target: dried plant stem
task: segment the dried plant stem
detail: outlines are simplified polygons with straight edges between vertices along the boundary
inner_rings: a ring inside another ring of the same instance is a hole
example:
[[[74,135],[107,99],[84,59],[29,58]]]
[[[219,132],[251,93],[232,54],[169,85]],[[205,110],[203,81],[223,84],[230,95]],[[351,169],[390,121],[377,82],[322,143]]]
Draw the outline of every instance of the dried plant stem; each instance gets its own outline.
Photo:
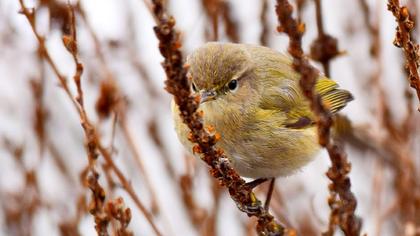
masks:
[[[330,77],[330,61],[341,53],[338,50],[338,43],[337,39],[328,34],[325,33],[323,25],[323,16],[322,11],[321,0],[315,0],[316,18],[317,27],[318,31],[318,37],[314,41],[311,46],[311,52],[310,56],[315,60],[320,62],[323,66],[324,72],[327,77]]]
[[[303,22],[303,12],[307,4],[307,0],[296,0],[297,16],[298,23],[299,22]]]
[[[129,54],[129,58],[131,63],[138,75],[146,89],[145,90],[151,99],[151,103],[150,107],[158,107],[153,104],[160,104],[162,101],[162,97],[159,91],[156,89],[144,63],[140,59],[138,51],[136,45],[138,41],[138,35],[136,31],[135,23],[137,22],[134,17],[134,13],[132,9],[127,9],[127,17],[126,21],[128,26],[128,33],[127,38],[130,40],[127,42],[128,46],[127,50]],[[157,148],[164,163],[166,169],[172,180],[176,180],[177,178],[175,170],[170,158],[169,154],[164,141],[158,132],[158,128],[157,109],[152,109],[150,113],[152,116],[149,121],[147,126],[148,126],[149,135]],[[150,13],[152,9],[150,6]]]
[[[152,212],[156,213],[160,211],[157,201],[156,193],[153,187],[150,179],[144,166],[144,164],[140,154],[140,152],[135,143],[133,137],[127,124],[127,120],[124,113],[119,117],[121,117],[118,121],[118,123],[121,128],[122,133],[125,139],[132,154],[137,165],[137,166],[143,175],[146,186],[149,191],[151,195],[151,205]]]
[[[43,158],[44,151],[46,146],[46,121],[48,117],[48,112],[43,101],[44,97],[45,77],[45,70],[42,64],[42,60],[39,60],[40,74],[39,78],[30,80],[31,89],[32,91],[32,95],[34,99],[33,120],[33,130],[37,138],[38,145],[39,149],[39,155],[40,159]],[[40,52],[37,57],[41,58]]]
[[[359,235],[361,228],[361,219],[355,215],[357,201],[350,189],[350,180],[348,176],[351,166],[343,149],[330,138],[330,128],[332,124],[332,120],[331,113],[323,107],[320,96],[315,92],[314,87],[319,72],[311,66],[306,58],[302,49],[302,39],[305,29],[304,25],[292,17],[293,8],[287,0],[277,0],[276,11],[279,23],[278,31],[286,33],[290,38],[288,51],[293,56],[293,68],[301,75],[300,86],[305,96],[310,102],[312,110],[317,118],[319,143],[327,149],[333,166],[328,170],[327,175],[332,181],[329,187],[330,193],[329,203],[331,210],[329,225],[329,230],[323,235],[333,235],[337,224],[346,235]]]
[[[138,52],[137,43],[139,40],[138,33],[136,32],[138,20],[134,16],[136,10],[131,9],[127,5],[126,23],[128,28],[127,37],[126,35],[127,41],[127,51],[129,55],[130,62],[135,69],[143,83],[142,84],[146,87],[146,91],[153,100],[153,101],[162,99],[161,95],[154,85],[151,77],[145,65],[141,59]],[[152,12],[152,8],[150,4],[150,12]],[[154,118],[151,120],[155,120]]]
[[[379,91],[379,106],[378,118],[381,122],[384,131],[386,131],[385,136],[381,140],[375,142],[380,142],[378,146],[380,150],[385,150],[390,156],[386,163],[394,172],[397,177],[393,182],[396,193],[395,205],[398,207],[391,207],[388,215],[396,212],[400,214],[401,224],[406,226],[415,223],[416,215],[420,213],[416,209],[416,203],[418,196],[412,193],[412,189],[420,184],[416,179],[417,175],[413,160],[413,155],[410,150],[411,143],[410,138],[415,132],[413,112],[411,108],[411,99],[406,99],[408,109],[407,114],[400,125],[393,121],[390,106],[386,99],[386,95],[383,87],[380,83],[382,67],[381,54],[381,47],[378,26],[370,22],[369,16],[370,12],[367,4],[365,0],[360,0],[366,24],[371,35],[371,55],[378,65],[376,72],[372,76],[372,82]],[[384,219],[382,216],[378,224],[380,225]],[[375,137],[370,137],[369,140],[375,141]],[[385,162],[383,158],[380,161]],[[379,18],[376,22],[380,22]]]
[[[240,36],[238,32],[239,26],[238,27],[238,23],[233,17],[233,15],[231,10],[231,6],[229,2],[225,0],[219,0],[220,2],[220,10],[222,18],[224,25],[225,32],[230,41],[237,43],[240,41]]]
[[[406,62],[405,67],[409,74],[408,79],[411,87],[416,91],[419,102],[420,102],[420,79],[419,70],[420,62],[419,45],[414,42],[411,38],[410,34],[414,27],[414,23],[412,19],[410,19],[410,14],[408,8],[404,6],[401,7],[399,0],[388,0],[388,10],[391,11],[395,18],[398,25],[396,29],[396,35],[394,41],[394,46],[402,48],[405,56]],[[420,104],[417,109],[420,113]]]
[[[210,213],[203,228],[203,236],[216,236],[217,234],[217,218],[219,214],[220,206],[220,202],[222,194],[222,188],[219,184],[215,179],[213,179],[211,185],[213,194],[214,204]]]
[[[219,18],[218,20],[219,14],[219,4],[220,6],[219,0],[202,0],[201,2],[202,4],[208,19],[209,20],[211,21],[212,32],[211,37],[209,36],[210,41],[217,41],[219,38],[219,25],[218,27]]]
[[[78,11],[80,15],[80,17],[83,21],[88,32],[93,41],[96,57],[100,62],[101,64],[101,68],[104,72],[106,77],[112,77],[113,80],[115,80],[112,75],[111,71],[108,66],[107,63],[105,56],[102,49],[100,41],[92,26],[86,16],[84,9],[80,3],[80,1],[77,6]]]
[[[146,186],[150,193],[151,197],[152,207],[151,206],[152,212],[156,213],[160,211],[159,206],[157,202],[156,192],[144,167],[143,160],[141,159],[140,152],[132,139],[132,135],[129,131],[129,127],[127,125],[126,112],[125,105],[120,102],[120,106],[125,106],[115,115],[119,116],[118,123],[122,130],[123,136],[128,144],[128,146],[141,173],[143,175]],[[115,84],[117,81],[114,75],[108,65],[107,61],[103,52],[101,44],[98,37],[90,23],[87,18],[83,8],[80,5],[78,8],[81,13],[81,16],[95,45],[95,52],[97,56],[101,63],[101,68],[105,71],[107,79],[112,80]],[[147,4],[146,0],[145,2],[146,6]]]
[[[268,46],[269,37],[269,33],[268,14],[268,0],[262,0],[261,3],[261,7],[260,20],[262,28],[259,40],[260,40],[260,44],[264,46]]]
[[[51,67],[51,68],[56,75],[59,80],[60,84],[64,90],[67,95],[72,98],[73,98],[73,96],[67,84],[67,81],[64,75],[61,74],[51,57],[49,53],[46,49],[45,40],[45,38],[38,34],[35,24],[35,18],[34,9],[29,9],[25,7],[23,0],[19,0],[19,2],[22,8],[21,13],[25,15],[26,19],[27,18],[32,30],[34,33],[37,40],[39,44],[39,52]],[[70,99],[75,108],[76,108],[79,112],[80,108],[77,103],[74,99]]]
[[[200,229],[201,226],[203,226],[203,223],[208,215],[205,209],[201,208],[197,203],[195,200],[193,193],[193,179],[191,175],[186,174],[179,177],[179,186],[181,191],[181,195],[183,199],[183,203],[184,203],[187,210],[188,215],[191,221],[196,229]]]
[[[245,181],[238,175],[230,165],[228,159],[222,150],[214,147],[219,135],[209,133],[203,128],[202,118],[203,114],[197,111],[199,103],[197,97],[191,96],[189,82],[187,78],[187,68],[183,66],[183,58],[180,49],[179,35],[174,29],[175,21],[173,17],[168,16],[162,2],[158,0],[153,0],[153,12],[158,20],[158,25],[154,27],[155,34],[159,40],[159,48],[161,53],[165,59],[162,65],[164,67],[167,77],[165,82],[167,91],[174,95],[174,100],[180,110],[181,118],[191,131],[190,140],[196,144],[193,149],[196,153],[200,153],[202,158],[210,167],[210,173],[223,185],[227,187],[232,198],[241,210],[250,216],[254,216],[258,218],[257,232],[262,235],[283,235],[292,231],[287,230],[275,221],[273,216],[262,207],[261,202],[257,200],[251,189],[245,185]]]
[[[154,222],[152,216],[148,211],[135,192],[130,183],[126,178],[122,172],[115,164],[113,161],[111,156],[107,150],[100,144],[98,144],[98,149],[99,151],[116,175],[120,182],[123,187],[130,196],[138,208],[139,208],[146,218],[146,219],[152,227],[156,235],[162,235],[157,227]]]
[[[63,88],[77,110],[80,117],[81,123],[86,136],[88,157],[89,163],[89,168],[93,174],[92,178],[96,179],[98,177],[94,168],[94,163],[97,158],[96,149],[102,155],[107,163],[115,173],[126,191],[134,201],[136,205],[144,215],[156,234],[161,236],[161,234],[154,222],[151,215],[144,206],[128,181],[123,174],[115,164],[111,156],[106,149],[102,146],[95,128],[91,123],[84,108],[83,97],[83,93],[81,85],[81,77],[83,70],[83,66],[79,61],[77,54],[77,43],[75,35],[75,29],[73,28],[72,35],[66,35],[63,37],[63,41],[68,51],[72,54],[76,67],[76,72],[74,76],[74,80],[77,87],[78,95],[75,99],[67,86],[67,82],[65,78],[60,72],[54,61],[52,60],[48,51],[45,46],[45,42],[44,38],[40,36],[35,26],[35,16],[34,9],[28,9],[24,4],[23,0],[19,0],[21,7],[21,11],[27,18],[31,26],[33,32],[37,39],[40,46],[43,50],[43,55],[59,80],[60,84]],[[102,199],[103,197],[99,188],[99,192],[92,189],[93,193],[97,195],[94,199]],[[93,180],[97,183],[90,188],[94,188],[98,187],[97,180]],[[107,229],[102,229],[101,232],[105,233]]]
[[[68,181],[68,182],[72,184],[77,184],[75,183],[76,181],[72,178],[71,173],[71,172],[68,165],[63,161],[65,160],[64,158],[61,154],[59,150],[52,141],[48,139],[47,141],[46,139],[46,148],[50,154],[54,162],[62,174]]]
[[[208,19],[211,23],[212,30],[211,28],[212,33],[211,37],[208,37],[211,41],[215,41],[219,40],[219,16],[223,21],[224,25],[224,29],[227,37],[233,42],[239,42],[238,24],[232,16],[231,11],[231,7],[228,1],[222,0],[201,0],[202,5],[204,9]]]

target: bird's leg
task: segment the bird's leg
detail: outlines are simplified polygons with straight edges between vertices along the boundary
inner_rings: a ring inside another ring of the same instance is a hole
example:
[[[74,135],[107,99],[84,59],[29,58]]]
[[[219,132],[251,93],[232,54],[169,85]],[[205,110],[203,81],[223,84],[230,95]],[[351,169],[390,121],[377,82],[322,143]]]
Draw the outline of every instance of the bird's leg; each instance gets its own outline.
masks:
[[[261,202],[258,200],[253,192],[250,192],[251,202],[251,204],[249,205],[244,205],[240,203],[237,203],[237,207],[242,211],[247,213],[248,214],[254,214],[260,210]],[[267,181],[269,179],[265,178],[261,178],[245,183],[244,186],[246,189],[251,190],[258,186],[259,185]]]
[[[269,209],[269,207],[272,195],[274,188],[275,178],[272,178],[270,182],[269,188],[267,193],[267,197],[264,205],[264,208],[267,212]]]
[[[260,179],[256,179],[245,184],[248,188],[253,189],[259,185],[267,181],[269,179],[265,178],[258,178]]]
[[[265,178],[258,178],[260,179],[256,179],[247,183],[245,183],[246,188],[251,189],[251,190],[258,186],[259,185],[267,181],[267,180],[271,180],[270,183],[269,190],[267,194],[267,198],[265,203],[264,205],[264,209],[268,211],[269,206],[272,193],[274,188],[274,184],[275,178],[269,178],[271,179]],[[251,195],[255,201],[255,206],[253,203],[253,206],[246,206],[239,204],[238,207],[241,210],[248,213],[258,210],[258,206],[260,203],[255,197],[254,193],[251,193]]]

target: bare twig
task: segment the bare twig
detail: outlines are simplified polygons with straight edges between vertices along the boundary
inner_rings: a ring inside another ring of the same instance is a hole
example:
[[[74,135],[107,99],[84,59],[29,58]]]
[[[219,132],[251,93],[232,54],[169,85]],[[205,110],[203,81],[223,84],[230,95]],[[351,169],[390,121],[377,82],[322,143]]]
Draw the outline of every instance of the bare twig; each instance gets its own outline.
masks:
[[[218,0],[220,1],[220,10],[223,22],[224,22],[224,26],[225,32],[227,36],[232,42],[237,43],[240,41],[240,36],[238,32],[239,27],[237,22],[236,21],[233,17],[230,3],[227,1],[222,1]]]
[[[96,104],[96,110],[100,116],[105,117],[113,112],[118,117],[117,122],[122,130],[123,136],[125,139],[136,163],[140,170],[140,174],[142,174],[147,188],[151,194],[152,208],[152,212],[159,212],[160,210],[157,201],[156,192],[144,167],[138,148],[132,140],[132,136],[127,125],[126,118],[126,106],[122,95],[115,76],[111,69],[110,69],[102,48],[99,38],[87,18],[83,7],[78,4],[78,8],[81,18],[84,22],[93,41],[95,46],[95,53],[101,64],[101,68],[105,73],[106,80],[101,82],[101,92]],[[150,84],[147,88],[151,88]],[[144,79],[147,80],[146,76]],[[147,5],[146,0],[145,3]]]
[[[307,3],[307,0],[296,0],[297,16],[297,17],[298,22],[303,22],[303,12],[306,7]]]
[[[121,131],[127,143],[131,153],[132,153],[134,159],[137,166],[142,173],[144,178],[145,184],[151,195],[151,209],[153,213],[157,213],[160,212],[160,208],[157,201],[157,196],[154,188],[147,172],[140,154],[140,151],[134,140],[134,137],[128,126],[125,111],[120,111],[120,118],[118,122],[119,125],[121,129]]]
[[[219,35],[218,14],[219,16],[218,10],[220,3],[219,5],[219,0],[201,0],[202,5],[207,16],[208,20],[210,20],[211,24],[211,37],[209,33],[210,32],[206,32],[208,37],[211,41],[216,41],[219,39]]]
[[[205,209],[202,208],[198,205],[193,196],[192,188],[193,180],[191,176],[187,174],[182,176],[179,179],[179,184],[181,191],[182,197],[190,218],[193,224],[196,228],[200,228],[202,225],[208,214]]]
[[[318,31],[318,37],[313,42],[311,46],[311,52],[310,56],[315,60],[320,62],[323,66],[325,75],[330,78],[330,60],[331,60],[340,54],[338,47],[338,43],[337,39],[328,34],[325,33],[323,25],[322,9],[321,4],[321,0],[315,0],[316,14],[316,19]]]
[[[202,4],[208,19],[211,21],[212,30],[212,34],[210,38],[211,41],[215,41],[219,40],[219,16],[223,21],[224,25],[224,29],[227,37],[233,42],[239,42],[238,24],[232,16],[231,11],[231,7],[228,1],[222,0],[202,0],[201,2]]]
[[[268,16],[267,18],[268,10],[268,0],[262,0],[261,3],[261,10],[260,17],[261,27],[260,40],[260,44],[268,47],[269,33]]]
[[[408,8],[404,6],[401,7],[399,0],[388,0],[388,10],[392,12],[395,18],[398,25],[396,29],[396,35],[394,41],[394,46],[402,48],[405,56],[406,62],[406,69],[409,73],[408,79],[411,87],[416,91],[419,102],[420,102],[420,79],[419,70],[420,62],[419,45],[414,42],[411,38],[410,32],[414,29],[414,21],[410,18],[410,14]],[[420,104],[418,110],[420,113]]]

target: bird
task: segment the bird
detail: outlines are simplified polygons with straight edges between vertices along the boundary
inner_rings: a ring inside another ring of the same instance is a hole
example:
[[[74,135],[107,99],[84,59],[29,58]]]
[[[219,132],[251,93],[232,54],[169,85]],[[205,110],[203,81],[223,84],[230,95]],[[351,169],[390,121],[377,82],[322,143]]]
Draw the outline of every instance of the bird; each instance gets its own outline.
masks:
[[[220,140],[214,146],[223,149],[231,165],[241,176],[254,179],[257,184],[265,180],[279,177],[292,175],[310,162],[321,148],[318,142],[315,114],[311,111],[309,103],[301,91],[299,84],[300,75],[292,68],[292,58],[288,55],[264,46],[248,44],[209,42],[193,51],[187,58],[188,74],[192,94],[200,96],[200,104],[198,109],[203,112],[203,125],[211,125],[221,136]],[[320,74],[314,88],[321,98],[323,104],[334,115],[348,104],[354,98],[349,91],[340,88],[336,82]],[[188,140],[189,128],[182,122],[177,105],[172,101],[172,115],[174,122],[175,130],[180,141],[187,150],[192,153],[193,144]]]

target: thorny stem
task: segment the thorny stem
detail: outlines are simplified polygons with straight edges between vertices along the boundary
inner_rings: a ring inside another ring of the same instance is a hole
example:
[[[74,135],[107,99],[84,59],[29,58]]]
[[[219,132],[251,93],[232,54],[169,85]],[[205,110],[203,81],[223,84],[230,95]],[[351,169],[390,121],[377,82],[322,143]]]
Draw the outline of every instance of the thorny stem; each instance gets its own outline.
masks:
[[[68,87],[66,78],[62,75],[49,53],[45,46],[45,39],[40,36],[35,26],[35,13],[34,9],[28,9],[24,4],[23,0],[19,0],[21,8],[21,13],[26,17],[39,44],[43,51],[43,55],[50,66],[51,66],[61,85],[77,110],[80,117],[81,123],[86,136],[89,165],[89,169],[93,170],[94,161],[97,159],[96,148],[101,154],[107,163],[116,174],[124,188],[144,215],[156,234],[157,235],[161,235],[161,234],[154,222],[152,217],[138,197],[128,180],[125,177],[122,172],[115,164],[110,154],[102,145],[96,130],[89,120],[83,104],[83,92],[81,86],[81,81],[80,81],[83,70],[83,65],[79,62],[77,54],[77,42],[75,36],[75,31],[74,27],[70,35],[63,37],[63,41],[68,51],[72,54],[76,67],[76,73],[74,77],[78,93],[78,97],[75,99]],[[97,178],[94,170],[92,178]]]
[[[361,228],[361,219],[355,215],[357,201],[350,189],[350,180],[347,175],[350,172],[351,166],[348,162],[344,150],[330,139],[330,128],[332,124],[332,117],[330,112],[323,107],[320,96],[315,92],[314,87],[318,75],[318,71],[310,65],[308,60],[304,55],[302,48],[302,37],[305,31],[305,26],[292,17],[293,8],[287,0],[277,0],[276,11],[279,23],[278,31],[286,33],[290,38],[288,51],[293,56],[293,68],[301,75],[300,86],[305,96],[310,102],[312,110],[317,118],[319,141],[320,144],[327,149],[333,166],[328,170],[327,175],[332,181],[329,187],[331,195],[329,199],[329,203],[331,210],[329,225],[329,230],[323,235],[333,235],[337,224],[346,235],[359,235]]]
[[[230,165],[230,164],[223,150],[213,147],[219,138],[217,134],[211,134],[205,130],[202,121],[203,113],[197,111],[199,103],[197,97],[191,97],[189,83],[187,76],[187,67],[183,66],[183,58],[180,49],[179,34],[174,30],[175,22],[173,17],[168,16],[161,0],[153,0],[153,12],[158,20],[158,24],[154,28],[155,33],[159,41],[159,48],[162,55],[165,59],[162,65],[164,67],[167,77],[165,82],[167,91],[174,95],[174,101],[178,106],[180,111],[180,115],[185,124],[187,124],[191,131],[190,140],[196,144],[193,149],[194,152],[201,154],[201,158],[210,166],[210,173],[223,185],[227,187],[232,198],[238,206],[240,210],[246,213],[249,217],[254,216],[258,218],[257,231],[260,235],[285,235],[293,230],[287,230],[281,225],[275,221],[273,216],[263,208],[261,203],[255,196],[251,189],[246,187],[245,182]]]
[[[388,0],[388,10],[391,11],[395,18],[398,25],[396,29],[396,35],[394,41],[394,46],[402,48],[405,56],[406,62],[405,67],[409,74],[408,79],[411,87],[416,91],[419,102],[420,102],[420,74],[419,76],[420,58],[419,45],[414,42],[411,38],[410,33],[414,28],[414,22],[410,18],[410,14],[408,8],[404,6],[401,8],[399,0]],[[417,109],[420,113],[420,104]]]

